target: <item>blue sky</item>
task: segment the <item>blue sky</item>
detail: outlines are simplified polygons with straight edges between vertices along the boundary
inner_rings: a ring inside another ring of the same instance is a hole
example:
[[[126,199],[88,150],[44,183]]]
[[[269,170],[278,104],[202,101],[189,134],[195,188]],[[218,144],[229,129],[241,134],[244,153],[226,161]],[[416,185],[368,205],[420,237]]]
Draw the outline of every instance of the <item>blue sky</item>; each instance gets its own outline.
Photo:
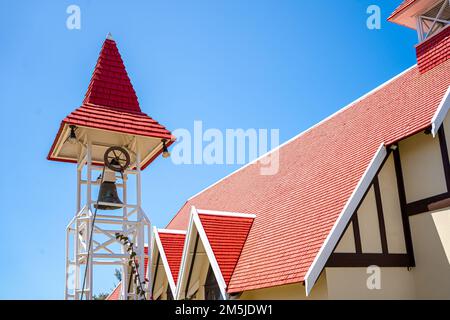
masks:
[[[202,120],[204,128],[253,128],[280,129],[280,142],[289,139],[415,63],[414,43],[418,42],[415,31],[386,22],[386,18],[401,1],[268,1],[244,0],[140,1],[48,1],[1,1],[0,6],[0,134],[2,145],[0,190],[2,195],[0,245],[0,299],[62,299],[64,287],[64,254],[65,226],[75,212],[76,171],[74,165],[47,161],[46,156],[62,119],[81,104],[105,35],[110,31],[116,40],[143,110],[170,129],[184,128],[192,130],[194,120]],[[155,225],[163,227],[189,197],[236,169],[239,165],[175,165],[169,160],[159,158],[143,173],[143,207]],[[366,9],[371,3],[381,6],[382,20],[381,30],[369,30],[366,26]],[[81,7],[81,30],[66,29],[67,8],[71,3]],[[106,291],[113,287],[115,280],[112,271],[108,270],[98,277],[97,292]]]

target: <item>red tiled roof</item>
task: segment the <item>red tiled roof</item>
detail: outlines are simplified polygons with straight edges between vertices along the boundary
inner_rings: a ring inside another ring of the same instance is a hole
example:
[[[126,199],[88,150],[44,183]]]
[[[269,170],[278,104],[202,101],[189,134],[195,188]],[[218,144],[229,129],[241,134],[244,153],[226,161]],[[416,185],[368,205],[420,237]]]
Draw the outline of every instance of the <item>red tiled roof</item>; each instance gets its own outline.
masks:
[[[110,39],[106,39],[103,45],[88,88],[83,104],[99,105],[117,109],[122,111],[137,112],[141,112],[137,97],[127,73],[122,59],[115,42]]]
[[[416,65],[388,83],[365,96],[314,127],[304,132],[279,148],[279,172],[274,175],[260,175],[261,162],[255,162],[235,172],[187,201],[167,227],[173,229],[186,229],[191,206],[213,210],[254,213],[256,217],[228,286],[228,291],[233,292],[287,284],[303,281],[331,229],[381,144],[388,145],[430,127],[432,118],[450,83],[450,62],[448,60],[425,73],[421,74]]]
[[[122,285],[121,282],[116,286],[116,287],[108,296],[105,300],[119,300]]]
[[[239,259],[241,252],[246,240],[254,219],[246,217],[235,217],[218,215],[204,214],[199,214],[199,218],[205,231],[205,232],[226,284],[228,285],[236,265]]]
[[[134,90],[114,40],[106,39],[103,45],[82,105],[62,121],[71,124],[109,130],[138,135],[170,139],[172,134],[156,121],[141,111],[136,94]]]
[[[392,19],[395,16],[405,9],[407,8],[415,2],[418,0],[404,0],[394,11],[389,17],[388,20]]]
[[[420,72],[426,72],[432,69],[436,66],[446,61],[450,58],[450,26],[447,26],[442,30],[438,33],[434,35],[430,38],[416,46],[416,50],[418,65]]]
[[[158,230],[158,234],[166,256],[169,267],[173,277],[174,283],[177,284],[178,277],[182,256],[183,251],[184,243],[186,236],[185,234],[173,233],[167,232],[169,231],[164,231]]]

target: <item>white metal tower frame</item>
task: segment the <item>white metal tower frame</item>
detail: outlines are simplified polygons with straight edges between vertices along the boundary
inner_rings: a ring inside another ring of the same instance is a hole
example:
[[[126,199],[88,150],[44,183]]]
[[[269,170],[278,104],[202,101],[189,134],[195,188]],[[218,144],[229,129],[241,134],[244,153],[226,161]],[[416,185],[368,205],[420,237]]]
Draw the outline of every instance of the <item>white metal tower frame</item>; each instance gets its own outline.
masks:
[[[86,278],[83,299],[89,300],[93,298],[94,280],[93,273],[95,265],[117,265],[121,267],[122,281],[120,299],[139,299],[134,284],[129,290],[129,255],[124,247],[116,238],[115,232],[118,232],[128,237],[133,244],[139,266],[138,270],[141,281],[148,277],[144,268],[144,247],[151,242],[151,223],[141,207],[141,158],[136,137],[129,147],[124,147],[135,161],[130,163],[130,169],[124,170],[122,183],[116,183],[117,188],[122,190],[122,204],[117,204],[98,202],[104,204],[121,207],[123,210],[114,210],[112,214],[105,214],[99,209],[92,229],[92,224],[94,216],[94,205],[97,201],[97,194],[93,194],[93,186],[100,186],[101,180],[92,180],[93,172],[103,172],[103,166],[94,165],[92,161],[92,152],[93,144],[88,139],[86,143],[79,142],[81,146],[81,151],[77,166],[77,212],[67,226],[66,231],[66,262],[65,299],[79,300],[81,298],[84,272],[86,272]],[[136,181],[135,185],[136,203],[129,203],[128,193],[130,187],[127,183],[129,175],[134,175]],[[148,300],[150,296],[150,289],[147,284],[144,288]],[[92,241],[88,256],[89,241],[91,232],[93,232]],[[87,178],[83,179],[83,172],[85,168]],[[83,189],[85,189],[85,199],[83,199]],[[85,270],[81,267],[85,265]]]

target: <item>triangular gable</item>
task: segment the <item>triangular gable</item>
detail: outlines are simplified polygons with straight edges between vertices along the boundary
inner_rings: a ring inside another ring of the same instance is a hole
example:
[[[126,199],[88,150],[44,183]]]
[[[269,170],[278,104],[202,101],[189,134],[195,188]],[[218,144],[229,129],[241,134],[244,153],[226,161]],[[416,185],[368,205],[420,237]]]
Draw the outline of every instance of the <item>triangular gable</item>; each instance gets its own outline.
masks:
[[[198,210],[198,214],[199,218],[218,264],[226,285],[228,286],[230,280],[235,267],[237,263],[246,240],[254,220],[254,216],[250,215],[237,216],[233,215],[226,215],[225,213],[208,211],[202,210]]]
[[[255,215],[249,214],[227,212],[219,211],[203,210],[192,207],[186,241],[184,247],[178,286],[177,289],[177,299],[184,299],[189,288],[185,288],[190,280],[189,277],[192,259],[194,259],[196,248],[200,239],[207,256],[209,263],[214,274],[221,292],[223,299],[227,299],[226,290],[235,267],[239,259],[241,252],[251,228]]]
[[[177,230],[158,229],[154,228],[153,231],[153,235],[154,243],[152,249],[152,255],[154,263],[156,263],[157,253],[159,253],[160,257],[172,293],[175,297],[176,292],[176,288],[183,250],[186,234],[186,232]],[[154,275],[154,272],[150,273]]]

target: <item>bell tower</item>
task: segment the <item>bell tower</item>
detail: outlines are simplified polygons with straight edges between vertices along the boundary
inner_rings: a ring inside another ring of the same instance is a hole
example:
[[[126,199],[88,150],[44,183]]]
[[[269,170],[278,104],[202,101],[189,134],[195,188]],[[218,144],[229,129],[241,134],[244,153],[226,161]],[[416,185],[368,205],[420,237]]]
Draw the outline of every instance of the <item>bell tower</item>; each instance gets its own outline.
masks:
[[[150,291],[144,280],[147,276],[146,266],[148,251],[146,246],[151,243],[151,223],[142,207],[141,180],[141,172],[162,153],[165,158],[169,154],[167,148],[175,139],[167,129],[149,116],[141,111],[138,100],[115,42],[109,33],[103,44],[86,94],[81,106],[73,111],[62,121],[48,156],[49,160],[67,162],[76,164],[77,175],[76,210],[66,229],[66,270],[65,299],[92,299],[94,291],[94,270],[97,265],[116,265],[121,269],[122,282],[120,299],[149,299],[148,294],[143,295],[138,293],[138,282],[146,293]],[[129,246],[118,240],[118,235],[129,238]]]
[[[388,19],[389,21],[417,30],[419,43],[423,42],[439,32],[450,24],[450,0],[404,0],[391,15]]]
[[[420,72],[424,73],[438,66],[450,58],[449,50],[450,44],[450,0],[404,0],[391,15],[387,20],[416,30],[418,35],[418,43],[416,47],[417,65]]]

